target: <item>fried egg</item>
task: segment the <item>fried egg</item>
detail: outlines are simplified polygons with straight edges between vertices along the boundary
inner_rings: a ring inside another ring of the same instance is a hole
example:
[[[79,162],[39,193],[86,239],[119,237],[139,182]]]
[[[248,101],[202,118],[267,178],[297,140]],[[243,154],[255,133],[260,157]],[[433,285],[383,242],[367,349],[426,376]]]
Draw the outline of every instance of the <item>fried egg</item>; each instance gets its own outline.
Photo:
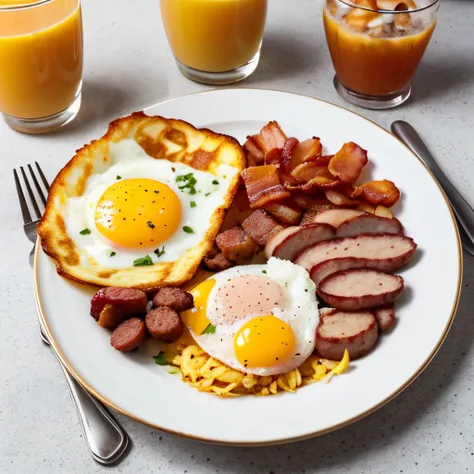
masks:
[[[223,204],[226,191],[238,171],[233,167],[222,163],[214,173],[198,170],[182,163],[176,163],[166,160],[157,160],[147,155],[135,140],[125,139],[109,145],[109,166],[104,172],[91,175],[82,195],[68,200],[64,218],[67,232],[80,252],[81,263],[85,265],[90,257],[100,266],[111,268],[125,268],[139,265],[142,261],[157,263],[176,261],[184,253],[198,244],[204,237],[215,209]]]
[[[164,285],[179,286],[189,281],[195,274],[203,257],[211,250],[217,233],[239,185],[241,172],[246,165],[242,148],[234,138],[205,129],[198,129],[185,121],[147,115],[141,111],[111,122],[105,135],[80,149],[59,173],[51,186],[45,212],[38,228],[42,247],[55,263],[59,274],[79,282],[103,286],[117,286],[150,289]]]
[[[194,296],[195,308],[182,313],[182,319],[201,348],[214,358],[234,369],[261,376],[285,373],[301,365],[314,350],[316,329],[319,322],[319,313],[314,284],[304,269],[288,261],[272,258],[264,265],[237,266],[214,275],[196,286],[191,292]]]

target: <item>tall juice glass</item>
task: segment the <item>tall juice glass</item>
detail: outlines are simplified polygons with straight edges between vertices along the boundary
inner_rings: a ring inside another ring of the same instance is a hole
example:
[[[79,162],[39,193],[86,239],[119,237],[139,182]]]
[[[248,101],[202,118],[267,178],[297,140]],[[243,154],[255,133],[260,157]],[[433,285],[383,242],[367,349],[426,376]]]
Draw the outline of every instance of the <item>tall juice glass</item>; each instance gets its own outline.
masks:
[[[80,0],[0,0],[0,108],[5,120],[13,129],[27,133],[43,133],[55,130],[72,120],[77,114],[80,107],[83,65],[83,41],[81,7]]]
[[[336,74],[334,82],[337,92],[349,102],[362,107],[374,109],[385,109],[398,106],[409,98],[411,90],[411,79],[419,64],[435,28],[439,0],[327,0],[323,12],[324,25],[329,49]]]
[[[256,69],[259,59],[267,12],[267,0],[161,0],[161,12],[166,34],[180,71],[191,80],[209,84],[229,84],[246,78]]]

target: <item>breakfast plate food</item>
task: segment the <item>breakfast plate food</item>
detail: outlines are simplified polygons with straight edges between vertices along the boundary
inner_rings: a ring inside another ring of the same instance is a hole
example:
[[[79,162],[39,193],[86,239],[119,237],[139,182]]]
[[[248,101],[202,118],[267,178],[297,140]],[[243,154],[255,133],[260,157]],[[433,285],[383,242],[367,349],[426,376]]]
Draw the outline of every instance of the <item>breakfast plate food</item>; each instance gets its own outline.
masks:
[[[321,434],[349,424],[376,410],[403,390],[427,366],[447,334],[457,307],[461,283],[461,249],[456,224],[444,194],[423,163],[388,132],[356,114],[316,99],[274,91],[237,89],[213,91],[181,97],[114,121],[105,136],[79,150],[54,181],[41,227],[35,267],[35,291],[39,312],[56,351],[79,382],[104,403],[147,425],[199,440],[236,445],[257,445],[287,442]]]

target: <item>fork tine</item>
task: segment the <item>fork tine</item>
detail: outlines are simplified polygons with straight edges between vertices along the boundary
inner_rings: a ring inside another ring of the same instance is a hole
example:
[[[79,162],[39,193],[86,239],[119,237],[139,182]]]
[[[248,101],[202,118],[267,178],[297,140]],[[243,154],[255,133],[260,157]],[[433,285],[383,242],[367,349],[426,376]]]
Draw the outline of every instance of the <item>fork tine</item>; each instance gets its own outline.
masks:
[[[40,176],[42,180],[44,185],[48,191],[49,193],[49,185],[47,180],[43,172],[38,163],[39,162],[35,162],[36,167]]]
[[[34,195],[30,185],[23,167],[19,167],[22,174],[25,184],[34,208],[37,215],[37,219],[41,219],[41,214],[39,209]]]
[[[42,201],[44,206],[46,206],[46,199],[39,183],[34,173],[32,166],[29,164],[27,165],[39,195]]]
[[[15,185],[16,185],[17,193],[20,204],[23,220],[25,225],[31,222],[32,222],[32,220],[25,198],[23,191],[21,187],[20,183],[16,169],[13,170],[14,175]]]

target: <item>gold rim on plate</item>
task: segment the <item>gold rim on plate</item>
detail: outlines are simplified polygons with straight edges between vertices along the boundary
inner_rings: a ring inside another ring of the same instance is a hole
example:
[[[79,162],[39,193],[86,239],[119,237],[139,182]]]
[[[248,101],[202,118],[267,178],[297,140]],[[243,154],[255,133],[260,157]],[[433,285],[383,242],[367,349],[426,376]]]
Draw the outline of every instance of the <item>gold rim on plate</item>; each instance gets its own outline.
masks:
[[[429,355],[411,377],[394,392],[383,400],[356,416],[350,419],[328,428],[304,435],[267,442],[227,442],[210,438],[203,438],[172,430],[149,422],[134,415],[115,404],[99,393],[82,378],[67,360],[51,333],[43,310],[38,287],[38,257],[41,245],[38,237],[34,259],[34,284],[35,300],[40,319],[46,331],[52,347],[58,357],[78,383],[91,394],[107,406],[114,409],[132,419],[155,429],[161,430],[171,434],[194,440],[222,445],[235,446],[270,446],[300,441],[323,435],[350,425],[366,417],[385,405],[401,393],[418,377],[429,364],[440,348],[452,326],[459,303],[462,285],[463,265],[461,239],[452,209],[448,199],[443,189],[425,163],[408,147],[400,140],[378,124],[357,113],[326,101],[301,94],[278,90],[251,88],[227,88],[196,92],[164,101],[147,108],[151,108],[184,97],[193,95],[211,93],[217,91],[232,91],[236,90],[251,91],[264,91],[277,92],[302,97],[324,103],[341,109],[373,124],[391,137],[399,141],[424,167],[441,192],[450,213],[452,223],[456,232],[458,255],[458,265],[459,269],[457,291],[450,317],[437,343]]]

